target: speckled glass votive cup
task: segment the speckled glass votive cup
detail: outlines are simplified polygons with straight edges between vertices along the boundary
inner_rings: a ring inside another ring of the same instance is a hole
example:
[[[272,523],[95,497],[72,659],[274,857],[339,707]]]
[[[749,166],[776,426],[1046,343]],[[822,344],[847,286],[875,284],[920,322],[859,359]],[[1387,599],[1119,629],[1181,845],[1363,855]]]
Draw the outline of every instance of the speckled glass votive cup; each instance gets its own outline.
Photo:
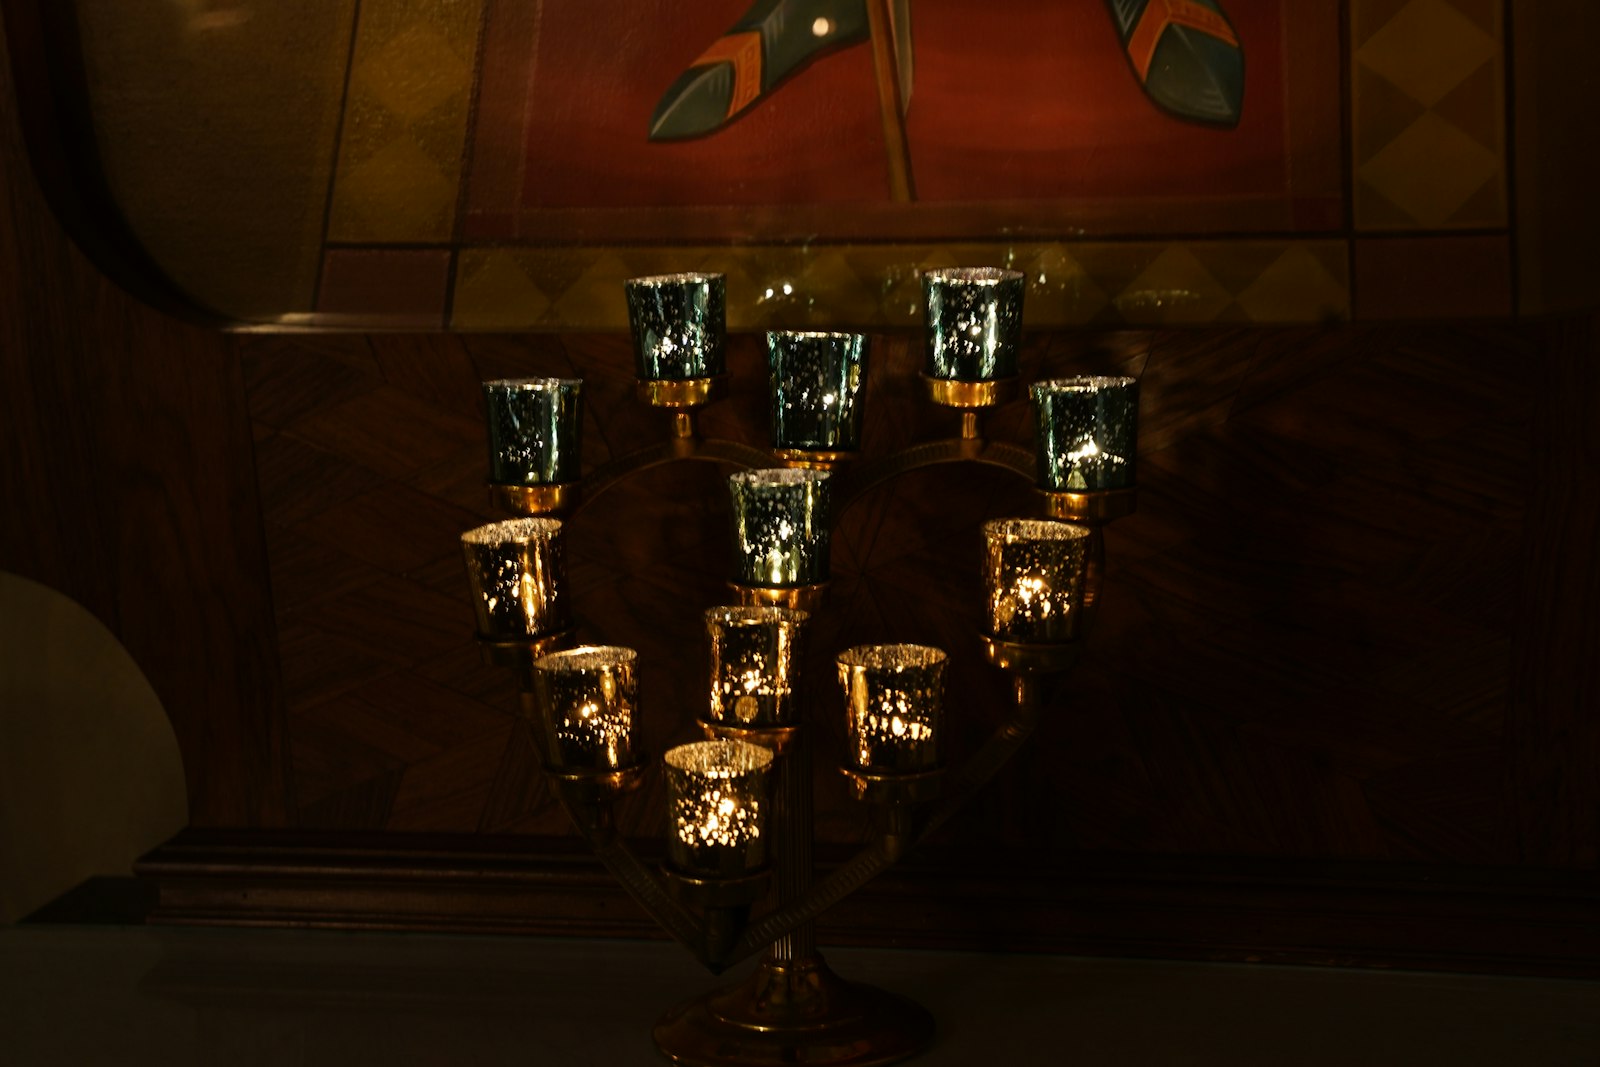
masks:
[[[740,741],[717,740],[688,744],[671,749],[664,756],[669,821],[667,843],[669,863],[681,873],[704,878],[739,878],[759,871],[766,865],[768,852],[767,820],[770,804],[773,753],[766,748]]]
[[[827,472],[803,469],[767,469],[739,473],[729,477],[734,558],[733,581],[739,585],[766,587],[790,587],[814,585],[828,580],[830,543],[830,476]]]
[[[923,273],[925,320],[926,375],[933,378],[966,381],[988,381],[1016,377],[1023,311],[1024,277],[1020,272],[984,267],[935,269]]]
[[[859,450],[863,416],[868,339],[861,334],[795,331],[777,331],[767,333],[773,448],[780,450],[851,452]]]
[[[1078,636],[1083,609],[1084,587],[1091,530],[1064,522],[1029,519],[999,519],[984,523],[985,549],[984,573],[988,604],[988,634],[1003,641],[1031,644],[1048,644],[1069,641]]]
[[[939,769],[942,734],[943,695],[946,654],[938,648],[905,644],[857,646],[837,655],[839,676],[846,698],[847,731],[846,764],[853,769],[875,775],[922,773]]]
[[[533,688],[541,719],[542,749],[550,767],[558,771],[604,774],[632,767],[638,762],[634,747],[634,728],[637,704],[636,651],[618,646],[583,646],[539,657],[532,664]]]
[[[624,283],[635,350],[637,376],[642,380],[678,380],[711,377],[725,373],[725,282],[723,274],[682,273],[630,279]]]
[[[710,643],[710,691],[709,722],[743,728],[761,728],[793,725],[799,715],[795,692],[803,654],[805,625],[809,617],[806,612],[774,606],[724,606],[710,609],[704,614]]]
[[[1037,382],[1031,388],[1035,414],[1039,487],[1049,492],[1081,492],[1132,488],[1135,483],[1135,470],[1139,397],[1137,378],[1086,376]]]
[[[472,592],[479,637],[499,641],[548,636],[569,626],[565,582],[565,556],[563,527],[559,519],[523,518],[488,524],[468,531],[460,537]]]
[[[581,475],[582,381],[577,379],[527,378],[483,382],[489,445],[489,482],[500,485],[533,486],[577,482]]]

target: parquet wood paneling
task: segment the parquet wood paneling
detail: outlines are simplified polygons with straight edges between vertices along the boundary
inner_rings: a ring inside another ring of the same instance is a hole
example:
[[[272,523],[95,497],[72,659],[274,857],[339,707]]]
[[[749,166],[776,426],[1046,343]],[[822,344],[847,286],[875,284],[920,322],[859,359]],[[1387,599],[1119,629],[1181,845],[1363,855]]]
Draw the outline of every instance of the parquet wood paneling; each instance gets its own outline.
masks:
[[[243,382],[227,336],[159,313],[115,285],[67,238],[52,208],[68,216],[78,207],[71,178],[35,143],[25,147],[14,89],[39,93],[37,57],[27,43],[0,51],[0,347],[0,566],[50,586],[84,605],[122,641],[167,709],[182,754],[192,823],[204,826],[278,826],[288,818],[281,684]],[[29,137],[69,139],[79,130],[37,98]],[[29,166],[29,147],[51,188],[48,204]],[[147,296],[162,290],[162,278],[150,276]]]
[[[1537,444],[1538,368],[1554,357],[1529,330],[1401,326],[1033,336],[1022,360],[1025,378],[1120,370],[1142,376],[1141,511],[1110,529],[1105,607],[1083,667],[1059,685],[1051,717],[1020,764],[944,834],[945,849],[975,842],[1188,853],[1515,864],[1526,850],[1525,809],[1506,748],[1513,662],[1526,658],[1520,549],[1541,535],[1525,526]],[[509,680],[476,663],[455,535],[488,518],[476,383],[499,375],[558,374],[585,378],[584,468],[662,439],[665,417],[636,403],[627,339],[609,336],[397,338],[377,336],[242,340],[253,411],[261,394],[263,496],[284,640],[295,771],[308,825],[565,834],[564,818],[538,780],[526,738],[508,726],[516,704]],[[987,469],[950,466],[903,475],[836,516],[832,604],[812,627],[810,711],[827,755],[839,741],[830,656],[854,642],[909,639],[950,649],[955,759],[976,746],[998,714],[1002,685],[976,658],[978,522],[1037,509],[1028,486]],[[654,752],[692,736],[704,659],[699,610],[723,599],[727,517],[721,470],[707,463],[647,470],[591,504],[572,521],[571,577],[582,637],[640,648],[646,747]],[[879,337],[869,378],[867,453],[951,434],[955,418],[921,400],[913,338]],[[767,428],[759,339],[740,335],[731,342],[732,395],[703,415],[705,432],[761,445]],[[864,825],[825,758],[818,772],[820,833],[849,842]],[[1016,403],[988,419],[992,437],[1030,442],[1028,405]],[[637,834],[652,834],[660,798],[646,789],[623,812]],[[1557,864],[1584,861],[1581,844]]]

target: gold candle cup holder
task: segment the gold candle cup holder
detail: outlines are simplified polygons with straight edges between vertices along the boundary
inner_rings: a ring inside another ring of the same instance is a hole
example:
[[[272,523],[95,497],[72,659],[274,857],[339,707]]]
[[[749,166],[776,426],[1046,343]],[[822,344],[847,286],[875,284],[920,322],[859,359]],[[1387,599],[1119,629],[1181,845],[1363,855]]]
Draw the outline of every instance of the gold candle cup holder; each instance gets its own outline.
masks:
[[[581,497],[581,484],[576,482],[536,485],[520,485],[489,483],[490,500],[496,508],[509,513],[528,517],[566,514],[575,509]]]
[[[983,633],[980,637],[986,661],[993,666],[1011,673],[1034,674],[1056,673],[1071,669],[1081,656],[1082,642],[1076,641],[1054,644],[1036,644],[1003,640]]]
[[[686,410],[704,406],[727,395],[728,375],[680,379],[651,379],[637,381],[637,397],[650,406],[673,410]]]
[[[831,471],[856,458],[859,453],[851,451],[836,451],[793,449],[774,449],[773,454],[786,468]]]
[[[740,606],[773,606],[813,614],[826,605],[829,582],[798,586],[756,586],[730,582],[728,586]]]
[[[664,757],[669,819],[667,846],[669,865],[679,874],[695,880],[745,879],[766,867],[769,849],[767,825],[771,804],[771,778],[774,756],[771,750],[741,741],[717,740],[685,744],[669,750]]]
[[[1065,521],[1095,525],[1104,525],[1135,512],[1137,503],[1137,488],[1131,487],[1107,490],[1062,492],[1040,491],[1045,500],[1045,510],[1051,517]]]

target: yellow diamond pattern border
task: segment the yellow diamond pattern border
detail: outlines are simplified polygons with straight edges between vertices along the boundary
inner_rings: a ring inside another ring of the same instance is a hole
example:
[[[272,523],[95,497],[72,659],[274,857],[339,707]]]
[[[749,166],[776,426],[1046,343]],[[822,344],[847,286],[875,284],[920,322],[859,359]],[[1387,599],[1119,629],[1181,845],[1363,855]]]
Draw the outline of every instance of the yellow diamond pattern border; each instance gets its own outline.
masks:
[[[591,249],[465,249],[460,254],[450,327],[459,330],[556,330],[619,331],[628,328],[622,283],[629,277],[686,270],[715,271],[726,274],[730,330],[822,326],[871,329],[916,327],[921,315],[919,271],[933,266],[992,265],[1022,271],[1028,279],[1023,318],[1030,329],[1220,323],[1299,323],[1349,319],[1351,312],[1348,245],[1344,240],[1229,240],[1176,242],[1041,242],[1011,245],[954,242],[931,245],[818,246],[696,246]]]
[[[453,238],[457,199],[462,173],[482,6],[457,0],[364,0],[359,16],[329,216],[328,241],[343,243],[443,242]]]
[[[1480,0],[1352,0],[1350,5],[1353,172],[1353,217],[1357,231],[1396,232],[1502,227],[1508,224],[1505,118],[1505,27],[1502,6]]]

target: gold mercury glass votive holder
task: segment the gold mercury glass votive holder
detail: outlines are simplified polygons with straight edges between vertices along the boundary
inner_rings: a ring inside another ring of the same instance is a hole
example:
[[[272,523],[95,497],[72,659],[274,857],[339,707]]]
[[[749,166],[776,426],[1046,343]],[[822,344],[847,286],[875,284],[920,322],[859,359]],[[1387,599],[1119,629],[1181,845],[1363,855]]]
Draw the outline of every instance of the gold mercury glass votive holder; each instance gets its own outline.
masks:
[[[942,735],[944,673],[948,657],[941,649],[911,644],[861,645],[840,653],[837,658],[840,681],[845,693],[847,720],[846,771],[872,777],[930,774],[939,770]]]
[[[711,740],[671,748],[664,756],[669,822],[667,838],[669,863],[676,872],[697,879],[743,879],[764,869],[768,860],[768,822],[774,754],[765,748],[739,740]]]
[[[704,614],[710,645],[710,685],[708,723],[719,736],[740,736],[738,730],[750,733],[746,739],[759,740],[761,732],[791,731],[798,718],[797,683],[803,656],[805,626],[810,616],[806,612],[777,606],[723,606],[710,609]]]
[[[543,651],[564,639],[570,628],[565,582],[565,548],[562,522],[548,518],[519,518],[480,526],[461,534],[461,545],[471,588],[478,635],[488,648]]]
[[[1062,671],[1076,662],[1087,625],[1090,596],[1089,565],[1095,547],[1093,531],[1087,527],[1052,520],[998,519],[984,524],[985,546],[986,630],[981,637],[987,661],[1003,670],[1026,673]]]
[[[532,665],[533,686],[540,719],[541,749],[549,772],[568,778],[602,777],[633,769],[639,762],[634,743],[637,701],[636,651],[619,646],[583,646],[539,657]]]

